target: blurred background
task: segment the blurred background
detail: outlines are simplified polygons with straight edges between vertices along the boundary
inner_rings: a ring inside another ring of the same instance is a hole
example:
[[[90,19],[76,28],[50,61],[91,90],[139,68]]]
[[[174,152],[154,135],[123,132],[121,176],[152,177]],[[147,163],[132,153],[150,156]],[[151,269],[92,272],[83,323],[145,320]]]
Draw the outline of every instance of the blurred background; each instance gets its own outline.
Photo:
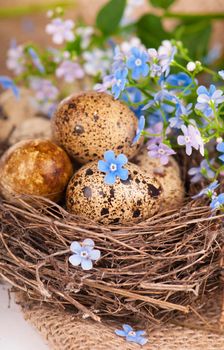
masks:
[[[50,8],[60,5],[65,6],[65,17],[74,19],[78,19],[82,18],[87,24],[93,24],[98,10],[108,0],[86,0],[66,1],[44,0],[0,0],[0,25],[1,47],[0,65],[1,69],[1,74],[6,74],[7,70],[5,64],[7,52],[12,39],[16,38],[18,44],[29,41],[35,42],[42,45],[50,43],[51,39],[45,32],[45,24],[50,21],[46,16],[46,11]],[[224,0],[177,0],[172,5],[172,13],[193,13],[197,14],[206,13],[224,13]],[[223,32],[224,30],[224,20],[215,20],[212,24],[212,33],[209,46],[218,49],[221,56],[223,56],[224,38]],[[140,5],[132,15],[134,20],[145,12],[160,14],[160,9],[151,6],[148,0],[142,0]],[[175,24],[175,20],[166,19],[164,22],[165,29],[171,30]]]

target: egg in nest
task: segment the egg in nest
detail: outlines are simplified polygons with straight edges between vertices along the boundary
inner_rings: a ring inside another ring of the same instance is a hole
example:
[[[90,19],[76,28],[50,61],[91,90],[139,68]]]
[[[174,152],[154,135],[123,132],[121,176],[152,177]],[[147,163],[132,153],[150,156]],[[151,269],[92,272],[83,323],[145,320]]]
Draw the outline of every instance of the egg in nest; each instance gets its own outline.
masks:
[[[106,150],[112,150],[118,153],[124,153],[128,158],[132,158],[137,152],[143,141],[143,136],[133,145],[133,140],[136,134],[138,127],[138,119],[130,109],[122,102],[105,93],[90,91],[70,96],[60,103],[56,112],[52,120],[52,128],[54,140],[66,150],[74,159],[83,164],[97,159],[101,159]]]
[[[109,185],[104,182],[105,174],[98,170],[98,162],[94,161],[82,167],[71,179],[68,186],[66,196],[66,203],[68,211],[80,216],[85,217],[103,224],[129,224],[139,222],[147,219],[158,212],[161,204],[162,192],[160,184],[155,178],[142,172],[139,167],[131,163],[127,163],[125,166],[129,173],[128,180],[122,180],[117,178],[114,185]]]
[[[175,209],[179,207],[183,204],[184,196],[184,186],[180,174],[180,169],[177,163],[173,157],[169,157],[169,163],[166,165],[161,165],[160,160],[156,158],[149,157],[148,152],[146,147],[143,147],[138,154],[132,161],[139,166],[141,170],[145,172],[147,176],[148,175],[154,176],[161,184],[163,191],[161,205],[161,210]]]
[[[13,199],[15,195],[22,194],[41,196],[46,197],[54,201],[58,201],[62,198],[63,192],[73,172],[71,161],[65,151],[50,141],[49,140],[36,139],[30,140],[21,141],[10,147],[0,160],[0,191],[3,196],[8,199]]]

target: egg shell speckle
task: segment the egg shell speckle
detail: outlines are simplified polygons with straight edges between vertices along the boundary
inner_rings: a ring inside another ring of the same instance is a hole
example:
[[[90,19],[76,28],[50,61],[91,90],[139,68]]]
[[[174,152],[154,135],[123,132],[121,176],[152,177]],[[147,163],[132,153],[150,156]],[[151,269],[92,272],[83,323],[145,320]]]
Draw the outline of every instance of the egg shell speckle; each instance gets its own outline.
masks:
[[[48,140],[34,139],[36,140],[27,140],[21,141],[13,146],[4,154],[0,160],[0,191],[5,198],[12,199],[14,195],[19,194],[37,195],[49,198],[54,201],[60,200],[63,194],[64,189],[72,175],[73,171],[71,162],[65,151],[50,141]]]
[[[161,186],[153,177],[145,175],[138,166],[131,163],[125,165],[129,172],[129,176],[127,180],[123,181],[117,178],[114,185],[107,185],[104,181],[105,174],[99,171],[96,161],[84,166],[74,175],[70,181],[67,189],[66,198],[67,209],[73,213],[93,220],[105,224],[129,224],[145,220],[158,212],[160,207],[161,190]]]
[[[149,157],[148,152],[146,147],[143,147],[140,151],[138,155],[132,161],[139,166],[141,170],[145,172],[148,175],[154,176],[161,184],[163,191],[161,205],[161,210],[166,210],[175,209],[179,207],[183,204],[184,196],[184,188],[183,183],[181,179],[180,173],[180,169],[175,159],[172,157],[169,158],[169,162],[166,166],[162,166],[158,158],[153,158]]]
[[[60,103],[56,112],[52,120],[52,126],[53,136],[56,142],[60,144],[74,159],[83,164],[94,160],[103,158],[105,151],[112,150],[118,153],[124,153],[128,158],[132,158],[136,153],[143,141],[143,137],[133,146],[132,141],[136,134],[138,126],[138,119],[130,109],[122,102],[105,93],[91,91],[70,96]]]

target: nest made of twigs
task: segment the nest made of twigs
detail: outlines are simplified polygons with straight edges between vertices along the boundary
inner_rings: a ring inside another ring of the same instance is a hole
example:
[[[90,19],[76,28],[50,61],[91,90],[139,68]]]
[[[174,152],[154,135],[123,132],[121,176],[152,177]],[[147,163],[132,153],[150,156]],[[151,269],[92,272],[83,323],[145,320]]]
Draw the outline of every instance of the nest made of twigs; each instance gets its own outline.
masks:
[[[31,299],[43,301],[95,320],[119,318],[121,321],[132,322],[141,320],[155,323],[158,319],[166,320],[177,311],[185,313],[200,307],[210,292],[215,292],[220,286],[220,279],[223,263],[224,228],[223,223],[224,214],[213,215],[205,202],[188,200],[180,210],[161,213],[142,223],[130,226],[110,226],[106,227],[70,214],[61,206],[46,199],[23,196],[12,202],[4,200],[0,197],[0,276],[14,286],[26,292]],[[101,258],[90,271],[83,271],[80,267],[74,268],[67,260],[71,254],[69,247],[72,241],[82,241],[86,238],[92,238],[96,246],[101,252]],[[186,179],[187,159],[181,156],[184,180]],[[0,153],[8,147],[4,141],[0,146]]]
[[[1,200],[0,207],[1,228],[0,239],[0,276],[13,285],[28,293],[29,297],[35,300],[43,300],[49,303],[81,313],[98,321],[102,318],[113,318],[118,317],[122,320],[142,320],[154,321],[159,318],[165,319],[175,311],[186,313],[206,294],[217,289],[219,285],[221,250],[224,238],[222,223],[223,215],[213,216],[207,206],[198,207],[195,202],[190,201],[178,212],[161,213],[142,223],[131,227],[121,227],[117,226],[105,227],[79,218],[70,214],[60,206],[45,199],[32,198],[32,205],[26,197],[18,199],[16,204]],[[92,238],[103,255],[91,271],[83,271],[80,267],[74,268],[68,261],[70,254],[69,246],[73,240],[82,242],[86,238]]]

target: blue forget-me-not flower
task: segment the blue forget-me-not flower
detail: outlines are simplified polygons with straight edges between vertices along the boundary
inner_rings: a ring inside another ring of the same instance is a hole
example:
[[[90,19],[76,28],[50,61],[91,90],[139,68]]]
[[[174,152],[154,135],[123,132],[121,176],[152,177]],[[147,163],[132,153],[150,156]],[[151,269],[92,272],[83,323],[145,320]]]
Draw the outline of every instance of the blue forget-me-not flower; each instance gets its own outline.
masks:
[[[224,205],[224,193],[219,194],[218,196],[214,196],[212,199],[212,203],[211,201],[210,206],[212,210],[213,211],[214,211],[218,209]]]
[[[128,178],[128,170],[123,168],[123,167],[128,161],[127,157],[123,154],[120,154],[116,157],[113,151],[109,150],[104,153],[104,157],[105,161],[101,160],[99,160],[98,165],[98,169],[102,172],[106,173],[106,175],[104,179],[104,182],[109,185],[113,185],[116,181],[116,178],[120,178],[122,180],[127,180]]]
[[[191,181],[192,183],[196,183],[202,180],[203,178],[203,176],[209,179],[213,179],[215,175],[215,173],[210,167],[207,160],[205,159],[203,159],[198,167],[193,167],[189,169],[188,173],[191,177],[192,175]],[[211,165],[214,161],[215,160],[211,160]]]
[[[95,244],[93,240],[91,239],[86,239],[80,244],[79,242],[75,241],[71,243],[70,249],[74,254],[69,257],[69,261],[73,266],[77,266],[81,264],[82,269],[84,270],[88,270],[92,269],[93,265],[93,261],[100,259],[101,255],[100,251],[96,249],[94,249]]]
[[[172,74],[167,77],[166,82],[166,83],[170,85],[170,89],[173,90],[177,90],[181,91],[185,90],[184,93],[186,95],[190,93],[190,89],[185,89],[192,84],[192,80],[190,76],[187,74],[183,72],[181,72],[177,74]],[[172,89],[173,88],[175,89]]]
[[[158,158],[160,161],[161,165],[165,165],[168,164],[169,160],[169,157],[177,152],[174,151],[169,147],[165,144],[161,143],[159,145],[153,144],[149,144],[148,147],[148,153],[150,157],[154,158]]]
[[[196,195],[191,198],[195,199],[198,198],[204,195],[207,195],[208,197],[212,197],[214,194],[215,189],[219,187],[219,185],[218,181],[215,181],[210,184],[210,185],[203,189]]]
[[[130,325],[124,324],[123,326],[123,330],[115,330],[115,334],[119,336],[125,337],[127,341],[136,343],[140,345],[144,345],[148,342],[147,338],[143,337],[145,335],[145,331],[141,330],[137,331],[134,331],[132,327]]]
[[[127,81],[127,78],[128,72],[127,68],[124,69],[115,71],[114,76],[114,81],[112,87],[112,93],[114,96],[116,100],[124,89]]]
[[[131,55],[128,59],[127,62],[127,66],[132,72],[132,78],[136,80],[140,78],[141,76],[145,77],[148,75],[149,71],[149,65],[147,64],[148,58],[148,57],[147,53],[143,51],[138,49],[137,47],[133,47],[131,50]]]
[[[177,143],[182,146],[183,145],[187,146],[186,147],[186,153],[189,157],[192,153],[192,148],[193,148],[200,151],[201,155],[204,155],[204,145],[200,132],[197,127],[196,127],[192,125],[185,126],[187,125],[182,125],[181,128],[183,135],[179,135],[177,139]]]
[[[211,84],[208,90],[205,86],[200,86],[197,90],[198,97],[197,99],[197,103],[195,107],[196,109],[200,111],[207,117],[213,116],[214,113],[213,108],[215,108],[216,109],[218,105],[224,101],[223,91],[221,90],[216,90],[216,89],[215,85]]]

